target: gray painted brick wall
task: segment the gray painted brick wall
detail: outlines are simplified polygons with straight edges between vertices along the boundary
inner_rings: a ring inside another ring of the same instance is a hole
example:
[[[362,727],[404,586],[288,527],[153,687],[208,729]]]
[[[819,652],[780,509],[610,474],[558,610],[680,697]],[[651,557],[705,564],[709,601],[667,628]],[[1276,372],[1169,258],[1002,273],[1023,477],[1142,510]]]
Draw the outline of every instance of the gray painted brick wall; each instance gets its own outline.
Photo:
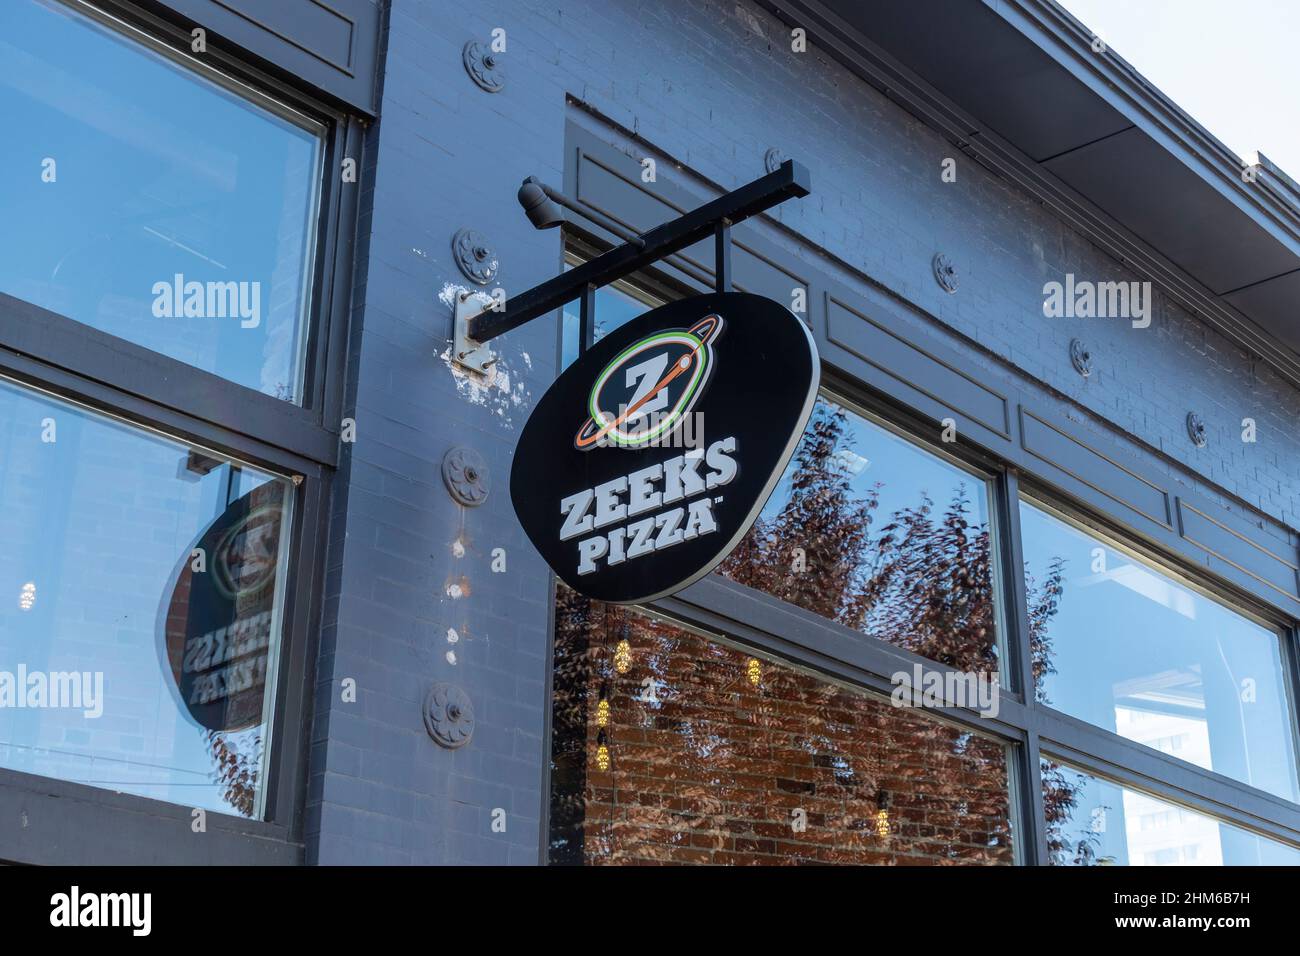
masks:
[[[791,54],[785,25],[746,2],[447,2],[392,0],[380,122],[370,131],[364,186],[373,205],[362,224],[368,250],[358,269],[349,410],[359,429],[336,493],[307,810],[307,860],[322,863],[534,863],[538,860],[550,583],[514,519],[506,491],[513,444],[531,405],[555,373],[555,320],[540,319],[497,342],[508,385],[481,390],[454,375],[445,359],[451,312],[437,298],[447,283],[465,284],[450,256],[450,236],[464,226],[486,233],[501,257],[500,286],[517,292],[556,273],[560,263],[559,234],[532,231],[513,200],[524,175],[563,182],[565,118],[581,118],[565,99],[571,96],[724,189],[762,174],[764,150],[774,145],[811,167],[815,195],[777,208],[776,218],[811,243],[937,317],[936,335],[976,343],[991,374],[1038,379],[1041,393],[1070,401],[1105,443],[1149,445],[1171,475],[1239,513],[1237,499],[1293,526],[1300,525],[1300,394],[1160,296],[1152,328],[1134,331],[1124,320],[1047,320],[1041,314],[1043,284],[1068,272],[1095,280],[1141,279],[816,50]],[[458,683],[472,698],[478,723],[472,745],[454,752],[437,748],[422,728],[420,702],[435,679]],[[466,510],[455,505],[440,482],[441,455],[458,443],[474,447],[488,459],[494,491],[484,507]],[[474,87],[461,65],[462,44],[507,30],[506,90],[493,96]],[[948,253],[962,273],[957,296],[940,291],[929,270],[936,251]],[[1098,370],[1085,382],[1069,367],[1068,344],[1078,334],[1090,341]],[[1196,450],[1183,431],[1189,409],[1206,418],[1211,444]],[[1240,442],[1240,420],[1258,420],[1258,444]],[[958,157],[957,183],[940,182],[941,161]],[[490,572],[491,549],[506,549],[507,573]],[[357,702],[340,701],[343,679],[357,680]],[[492,832],[493,809],[505,810],[506,832]],[[772,236],[795,251],[791,237],[772,229]]]

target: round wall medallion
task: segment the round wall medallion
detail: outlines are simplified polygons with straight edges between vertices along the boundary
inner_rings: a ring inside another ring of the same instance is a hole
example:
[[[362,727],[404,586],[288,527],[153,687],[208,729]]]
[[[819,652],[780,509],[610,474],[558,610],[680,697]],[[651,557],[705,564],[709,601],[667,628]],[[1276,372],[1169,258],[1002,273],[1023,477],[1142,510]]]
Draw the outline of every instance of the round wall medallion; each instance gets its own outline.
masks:
[[[504,86],[505,78],[501,66],[500,57],[474,39],[465,44],[462,55],[463,63],[467,73],[481,89],[491,93],[499,92]]]
[[[452,248],[458,266],[465,277],[479,285],[486,285],[496,277],[499,266],[496,254],[489,244],[485,236],[474,230],[466,228],[458,231],[452,238]]]
[[[439,681],[431,687],[424,702],[423,717],[427,732],[441,746],[448,749],[456,749],[470,742],[474,729],[475,721],[472,703],[464,690],[457,686]]]
[[[487,465],[481,454],[472,448],[459,446],[447,451],[442,462],[442,473],[444,481],[453,499],[463,505],[471,507],[480,505],[487,499],[490,489]]]
[[[958,285],[958,277],[956,267],[946,255],[940,253],[935,255],[932,264],[935,279],[944,290],[950,294],[955,293]]]
[[[782,150],[777,147],[772,147],[765,152],[764,161],[766,172],[771,173],[777,171],[787,158]]]
[[[1070,358],[1075,371],[1085,378],[1091,375],[1093,367],[1090,349],[1079,339],[1073,339],[1070,344]]]
[[[1206,426],[1204,422],[1199,415],[1194,412],[1189,412],[1186,421],[1186,425],[1189,436],[1196,447],[1205,447],[1208,442],[1208,434]]]

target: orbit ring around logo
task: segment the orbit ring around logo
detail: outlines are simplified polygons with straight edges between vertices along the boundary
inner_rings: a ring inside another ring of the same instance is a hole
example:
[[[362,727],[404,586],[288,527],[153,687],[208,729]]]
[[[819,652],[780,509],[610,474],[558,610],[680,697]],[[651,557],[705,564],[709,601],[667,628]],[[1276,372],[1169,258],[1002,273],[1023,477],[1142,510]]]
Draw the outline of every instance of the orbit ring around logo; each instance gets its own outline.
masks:
[[[716,362],[713,345],[723,329],[723,318],[714,312],[689,328],[660,331],[628,346],[605,367],[592,386],[588,402],[589,417],[574,437],[575,448],[584,451],[604,445],[632,448],[643,447],[667,436],[689,413],[702,392]]]

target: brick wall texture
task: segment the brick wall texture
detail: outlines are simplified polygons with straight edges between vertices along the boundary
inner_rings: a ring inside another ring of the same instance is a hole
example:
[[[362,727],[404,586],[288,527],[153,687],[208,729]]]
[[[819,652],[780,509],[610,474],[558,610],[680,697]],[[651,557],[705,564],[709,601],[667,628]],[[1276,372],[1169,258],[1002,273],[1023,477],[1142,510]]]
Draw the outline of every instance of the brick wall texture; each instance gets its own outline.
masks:
[[[567,594],[558,598],[554,724],[558,769],[553,778],[554,861],[594,864],[698,864],[725,865],[805,864],[912,865],[1003,864],[1012,862],[1007,755],[1002,745],[957,727],[653,618]]]

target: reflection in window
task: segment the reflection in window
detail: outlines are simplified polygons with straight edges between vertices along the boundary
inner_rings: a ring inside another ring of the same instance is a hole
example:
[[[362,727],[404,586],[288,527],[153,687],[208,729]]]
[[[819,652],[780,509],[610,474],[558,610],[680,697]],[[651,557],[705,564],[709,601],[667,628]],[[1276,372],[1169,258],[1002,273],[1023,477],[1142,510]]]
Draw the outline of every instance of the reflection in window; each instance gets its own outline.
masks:
[[[1012,864],[1008,756],[1004,746],[956,726],[843,686],[632,609],[592,602],[561,586],[557,593],[553,718],[550,858],[552,863],[845,864]]]
[[[0,698],[0,766],[211,810],[261,817],[281,618],[291,485],[286,481],[0,381]]]
[[[1026,502],[1021,503],[1021,524],[1039,700],[1063,712],[1180,759],[1293,800],[1298,798],[1291,722],[1278,635],[1129,554]]]
[[[597,341],[634,318],[663,303],[625,280],[597,288],[595,299],[595,320],[592,341]],[[562,368],[567,368],[579,355],[580,302],[576,300],[565,305],[563,312],[562,341]],[[584,260],[571,253],[566,260],[566,269]]]
[[[1068,766],[1045,759],[1041,762],[1047,823],[1049,858],[1053,865],[1087,866],[1100,865],[1197,866],[1247,865],[1300,865],[1300,849],[1262,837],[1202,814],[1076,770]]]
[[[727,577],[931,659],[963,670],[993,673],[998,669],[998,632],[988,483],[824,397],[819,398],[803,437],[785,473],[753,529],[718,570]]]
[[[319,131],[306,129],[153,50],[51,1],[10,0],[0,5],[0,115],[4,115],[13,147],[0,151],[0,206],[14,226],[0,233],[0,291],[267,394],[299,402],[322,151]]]

